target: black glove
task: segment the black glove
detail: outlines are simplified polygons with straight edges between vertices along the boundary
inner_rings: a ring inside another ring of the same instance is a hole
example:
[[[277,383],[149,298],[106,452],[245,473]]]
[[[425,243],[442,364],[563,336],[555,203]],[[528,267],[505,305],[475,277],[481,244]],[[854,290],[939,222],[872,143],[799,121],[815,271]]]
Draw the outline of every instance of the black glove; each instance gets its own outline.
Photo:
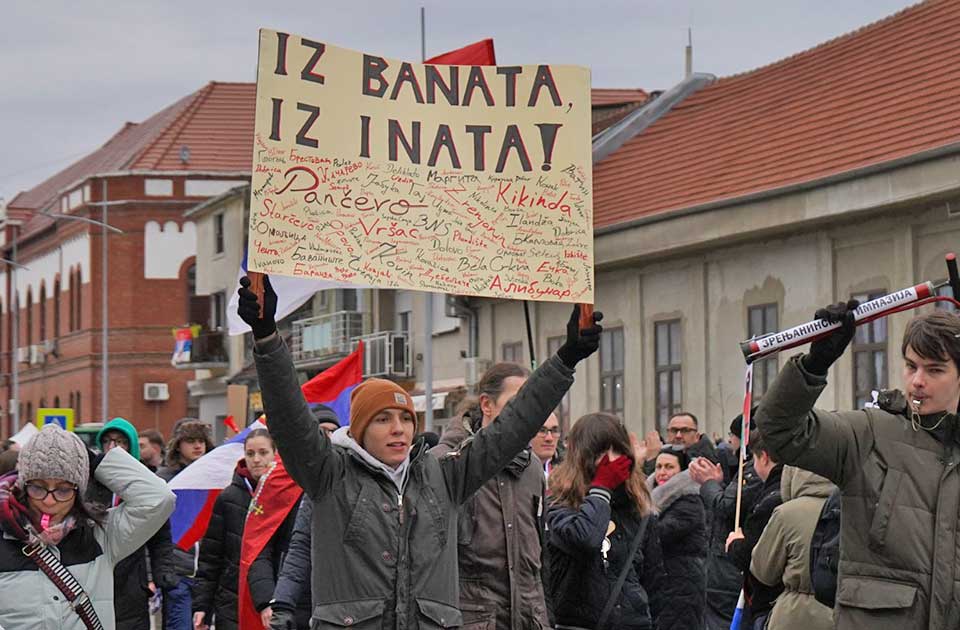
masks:
[[[272,608],[272,614],[269,626],[270,630],[296,630],[296,625],[295,612],[285,607],[278,608],[275,603]]]
[[[603,314],[597,310],[593,314],[594,325],[585,329],[579,329],[580,305],[576,304],[567,326],[567,338],[564,344],[558,349],[557,355],[569,369],[575,369],[575,365],[598,350],[602,328],[598,323],[602,320]]]
[[[277,296],[272,287],[268,276],[264,273],[263,277],[264,285],[264,297],[263,318],[260,317],[260,305],[255,294],[249,288],[251,283],[248,277],[244,276],[240,281],[241,288],[238,290],[239,300],[237,311],[241,319],[251,327],[255,339],[262,339],[268,337],[276,331],[275,317],[277,306]]]
[[[854,311],[859,305],[859,300],[852,299],[845,303],[837,303],[816,311],[815,318],[830,323],[840,322],[842,325],[825,338],[812,342],[809,351],[802,359],[803,366],[807,372],[814,375],[825,376],[829,368],[843,353],[855,335],[856,325]]]

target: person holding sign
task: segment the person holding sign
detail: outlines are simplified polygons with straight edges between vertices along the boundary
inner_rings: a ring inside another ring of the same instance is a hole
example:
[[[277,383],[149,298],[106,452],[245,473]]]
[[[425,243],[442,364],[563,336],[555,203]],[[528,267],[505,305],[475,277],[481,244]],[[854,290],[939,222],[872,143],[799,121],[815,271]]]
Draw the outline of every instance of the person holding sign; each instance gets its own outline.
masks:
[[[811,344],[810,351],[788,361],[763,398],[756,415],[757,426],[775,460],[821,475],[839,486],[842,494],[841,554],[834,620],[838,629],[900,630],[960,627],[960,591],[957,587],[956,564],[960,546],[960,455],[957,414],[960,397],[960,316],[940,311],[916,317],[907,325],[902,342],[904,391],[880,391],[875,408],[846,412],[827,412],[813,407],[825,385],[829,367],[839,358],[855,335],[855,300],[817,311],[816,317],[829,323],[842,323],[830,335]]]
[[[314,503],[312,560],[313,622],[316,627],[422,628],[459,627],[457,538],[459,506],[525,448],[572,385],[575,366],[599,348],[602,314],[595,312],[592,327],[579,329],[579,307],[575,307],[567,328],[567,341],[532,376],[489,426],[478,432],[468,453],[441,461],[430,453],[426,441],[413,439],[419,429],[410,395],[393,382],[370,378],[356,388],[351,397],[350,426],[338,428],[329,439],[319,428],[303,397],[289,350],[276,332],[275,316],[277,297],[265,275],[262,308],[246,277],[240,282],[238,314],[252,329],[256,341],[254,354],[266,413],[272,419],[271,432],[291,476],[304,490]]]

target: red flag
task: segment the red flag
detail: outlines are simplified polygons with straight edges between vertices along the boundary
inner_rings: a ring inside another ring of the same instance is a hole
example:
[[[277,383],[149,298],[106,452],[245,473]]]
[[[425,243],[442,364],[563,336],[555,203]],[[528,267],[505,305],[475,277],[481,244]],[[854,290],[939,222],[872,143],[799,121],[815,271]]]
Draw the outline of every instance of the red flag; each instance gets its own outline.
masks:
[[[496,65],[493,39],[485,39],[456,50],[441,54],[427,60],[423,63],[430,64],[461,65]]]
[[[259,615],[254,606],[247,579],[250,567],[262,550],[271,540],[289,513],[298,503],[302,495],[302,489],[294,482],[285,469],[281,459],[277,456],[273,467],[260,479],[254,496],[251,500],[242,537],[238,587],[239,611],[239,630],[265,630]]]
[[[232,415],[229,415],[224,418],[223,422],[225,426],[231,429],[235,434],[239,434],[240,430],[236,424]]]

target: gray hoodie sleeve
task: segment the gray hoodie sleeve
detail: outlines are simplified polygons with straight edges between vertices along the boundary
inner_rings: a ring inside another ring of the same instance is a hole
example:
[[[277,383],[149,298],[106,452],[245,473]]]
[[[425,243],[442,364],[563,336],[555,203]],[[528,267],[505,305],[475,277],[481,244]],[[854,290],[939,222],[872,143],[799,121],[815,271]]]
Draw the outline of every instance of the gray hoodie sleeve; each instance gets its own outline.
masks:
[[[298,512],[288,548],[278,575],[274,596],[275,601],[293,610],[305,592],[309,594],[311,583],[311,525],[313,504],[310,498],[304,495]]]
[[[270,431],[278,450],[291,477],[309,496],[315,497],[331,486],[333,482],[341,476],[343,463],[328,439],[318,428],[318,422],[309,409],[302,393],[292,357],[285,343],[277,334],[255,343],[254,357]]]

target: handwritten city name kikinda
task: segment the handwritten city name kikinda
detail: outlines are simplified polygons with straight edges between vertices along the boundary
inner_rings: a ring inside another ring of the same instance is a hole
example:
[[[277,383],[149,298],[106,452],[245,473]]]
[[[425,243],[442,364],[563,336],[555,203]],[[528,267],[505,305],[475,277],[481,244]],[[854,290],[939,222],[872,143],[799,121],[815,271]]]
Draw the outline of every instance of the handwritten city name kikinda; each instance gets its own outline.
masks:
[[[495,198],[496,202],[515,207],[542,208],[558,211],[567,215],[572,215],[572,209],[569,204],[563,203],[568,193],[564,191],[559,198],[553,199],[542,192],[528,191],[525,184],[518,188],[511,182],[499,182],[497,194]]]

